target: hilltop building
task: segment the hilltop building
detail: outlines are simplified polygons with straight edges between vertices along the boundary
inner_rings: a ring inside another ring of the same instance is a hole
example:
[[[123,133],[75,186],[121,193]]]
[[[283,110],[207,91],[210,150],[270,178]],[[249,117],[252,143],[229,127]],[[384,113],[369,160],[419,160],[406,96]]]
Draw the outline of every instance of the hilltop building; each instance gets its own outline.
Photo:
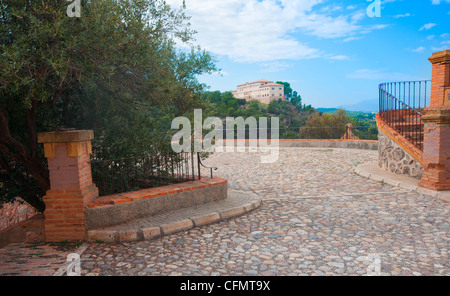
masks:
[[[238,99],[255,100],[268,105],[272,101],[281,99],[286,101],[286,97],[284,94],[284,85],[275,83],[273,81],[265,80],[256,80],[258,81],[248,82],[237,86],[237,90],[233,91],[234,97]]]

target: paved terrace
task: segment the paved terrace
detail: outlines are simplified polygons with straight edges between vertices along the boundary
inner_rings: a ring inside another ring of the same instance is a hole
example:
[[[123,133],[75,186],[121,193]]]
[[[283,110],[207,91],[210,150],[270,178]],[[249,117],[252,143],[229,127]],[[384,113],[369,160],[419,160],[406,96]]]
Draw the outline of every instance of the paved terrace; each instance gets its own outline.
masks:
[[[91,243],[82,257],[83,275],[266,275],[365,275],[370,264],[367,260],[368,254],[378,254],[381,258],[381,275],[450,275],[449,249],[449,204],[422,194],[359,177],[354,171],[357,165],[377,159],[377,152],[345,149],[282,148],[279,162],[272,164],[260,164],[260,155],[251,153],[215,154],[205,164],[219,167],[217,174],[228,179],[230,189],[240,191],[252,191],[262,198],[263,202],[260,208],[246,215],[216,224],[191,230],[149,242],[125,243],[112,245]]]
[[[253,192],[264,200],[257,210],[243,216],[208,226],[201,227],[151,241],[114,244],[89,243],[82,257],[82,275],[265,275],[365,275],[370,264],[366,257],[370,254],[380,255],[382,275],[450,275],[449,248],[449,203],[412,191],[363,178],[355,173],[356,166],[377,159],[377,151],[342,149],[282,148],[279,161],[272,164],[260,164],[260,155],[251,153],[215,154],[204,164],[218,166],[217,175],[228,178],[230,190]],[[13,245],[0,251],[4,263],[19,246]],[[57,271],[58,265],[47,265],[46,270]]]

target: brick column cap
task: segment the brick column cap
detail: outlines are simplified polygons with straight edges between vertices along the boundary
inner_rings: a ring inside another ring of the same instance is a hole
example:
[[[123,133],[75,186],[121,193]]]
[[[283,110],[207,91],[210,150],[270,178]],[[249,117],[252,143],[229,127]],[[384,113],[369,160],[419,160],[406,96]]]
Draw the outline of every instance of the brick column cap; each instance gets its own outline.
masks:
[[[449,124],[450,122],[450,109],[448,108],[430,108],[425,110],[425,114],[421,118],[425,123],[430,122],[445,124]]]
[[[94,139],[94,134],[93,130],[72,130],[70,131],[59,131],[40,133],[38,135],[38,143],[61,143],[82,142],[89,141]]]
[[[450,61],[450,50],[446,50],[442,51],[433,53],[432,57],[429,58],[429,61],[433,64],[446,61]]]

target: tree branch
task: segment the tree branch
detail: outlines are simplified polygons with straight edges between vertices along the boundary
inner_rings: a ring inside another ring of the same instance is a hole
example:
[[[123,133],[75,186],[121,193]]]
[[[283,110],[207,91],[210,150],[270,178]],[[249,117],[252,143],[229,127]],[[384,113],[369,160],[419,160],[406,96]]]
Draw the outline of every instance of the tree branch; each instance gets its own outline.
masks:
[[[36,158],[37,150],[37,141],[36,120],[36,115],[37,101],[33,99],[32,103],[31,108],[27,110],[26,115],[26,121],[28,129],[28,138],[31,157],[32,158]]]

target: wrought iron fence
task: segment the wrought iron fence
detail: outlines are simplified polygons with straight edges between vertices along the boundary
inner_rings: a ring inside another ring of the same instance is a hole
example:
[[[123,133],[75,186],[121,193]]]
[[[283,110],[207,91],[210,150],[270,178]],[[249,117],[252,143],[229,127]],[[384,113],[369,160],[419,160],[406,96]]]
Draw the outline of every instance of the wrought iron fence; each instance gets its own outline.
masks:
[[[95,153],[91,161],[92,175],[93,181],[99,189],[100,196],[109,195],[137,190],[151,188],[201,179],[200,169],[201,161],[200,154],[188,153],[155,153],[155,154],[138,157],[134,157],[121,159],[107,160],[96,159]],[[214,168],[207,168],[211,170],[211,176]],[[196,161],[198,165],[196,173]]]
[[[384,91],[394,97],[399,101],[413,109],[419,110],[429,106],[430,101],[431,85],[431,80],[424,80],[420,81],[394,82],[385,83],[379,84],[380,91]]]
[[[414,146],[423,151],[423,123],[421,118],[423,115],[423,109],[428,106],[430,102],[431,82],[429,79],[424,81],[398,82],[386,83],[380,84],[379,89],[380,118],[388,125],[413,144]]]

